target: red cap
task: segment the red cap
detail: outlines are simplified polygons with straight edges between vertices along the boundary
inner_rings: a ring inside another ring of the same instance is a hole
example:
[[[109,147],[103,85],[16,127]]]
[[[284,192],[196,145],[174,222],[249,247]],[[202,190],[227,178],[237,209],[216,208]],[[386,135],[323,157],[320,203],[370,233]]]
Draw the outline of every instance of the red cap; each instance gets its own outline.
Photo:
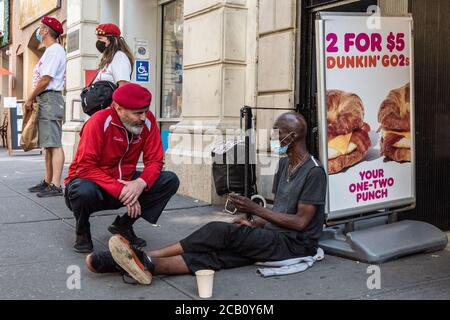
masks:
[[[116,25],[111,23],[107,23],[105,24],[101,24],[96,27],[96,35],[101,36],[112,36],[119,37],[121,36],[121,32],[120,28]]]
[[[122,107],[126,109],[135,110],[139,110],[147,108],[150,106],[152,99],[152,94],[148,89],[137,84],[132,83],[128,83],[120,87],[114,92],[113,96],[113,100]]]
[[[57,19],[55,17],[49,16],[45,16],[41,19],[41,23],[42,23],[50,28],[60,35],[62,35],[64,32],[62,23]]]

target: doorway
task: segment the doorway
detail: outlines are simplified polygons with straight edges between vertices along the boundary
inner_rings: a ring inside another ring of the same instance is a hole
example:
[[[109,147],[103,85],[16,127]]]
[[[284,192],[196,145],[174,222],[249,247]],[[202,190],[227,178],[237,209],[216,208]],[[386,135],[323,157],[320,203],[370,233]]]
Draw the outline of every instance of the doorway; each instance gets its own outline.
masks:
[[[16,75],[14,79],[13,94],[13,96],[16,96],[18,100],[22,100],[24,97],[24,84],[23,86],[24,80],[23,76],[24,70],[24,62],[23,53],[19,55],[18,55],[16,59]]]
[[[309,150],[313,154],[318,157],[319,153],[318,118],[317,97],[317,81],[316,58],[315,23],[316,14],[321,11],[332,12],[368,12],[368,7],[379,4],[377,0],[301,0],[300,27],[300,31],[298,42],[300,44],[298,60],[298,68],[296,86],[297,111],[303,114],[307,120],[310,128],[307,141]]]
[[[435,0],[431,1],[419,0],[410,0],[409,7],[414,19],[415,37],[415,93],[416,123],[416,161],[418,170],[416,175],[417,197],[417,206],[411,216],[416,219],[428,222],[444,230],[450,230],[450,198],[448,194],[450,177],[450,135],[448,131],[450,124],[450,99],[448,93],[450,89],[450,41],[450,21],[447,16],[450,11],[450,0]]]

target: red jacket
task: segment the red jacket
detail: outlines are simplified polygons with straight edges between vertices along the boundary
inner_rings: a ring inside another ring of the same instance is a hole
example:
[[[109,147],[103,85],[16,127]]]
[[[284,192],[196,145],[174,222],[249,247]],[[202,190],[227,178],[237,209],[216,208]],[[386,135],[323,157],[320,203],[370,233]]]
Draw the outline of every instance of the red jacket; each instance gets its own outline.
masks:
[[[124,186],[119,180],[130,181],[135,173],[137,164],[143,151],[144,170],[140,177],[147,183],[147,188],[150,189],[159,177],[164,163],[163,159],[164,155],[160,133],[154,115],[148,110],[146,123],[140,136],[133,135],[129,140],[130,135],[125,128],[115,110],[111,107],[94,114],[84,125],[80,133],[80,140],[76,155],[69,169],[69,175],[64,181],[66,185],[76,177],[94,182],[114,197],[118,198]]]

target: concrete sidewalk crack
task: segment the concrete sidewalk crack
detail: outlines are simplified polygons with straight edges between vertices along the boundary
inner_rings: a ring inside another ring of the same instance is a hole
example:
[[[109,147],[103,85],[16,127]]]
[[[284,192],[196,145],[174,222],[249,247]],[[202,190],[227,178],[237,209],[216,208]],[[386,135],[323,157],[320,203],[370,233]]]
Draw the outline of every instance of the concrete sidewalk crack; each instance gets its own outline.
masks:
[[[62,221],[62,219],[56,218],[52,219],[45,219],[39,220],[25,221],[11,222],[1,223],[1,225],[11,225],[28,224],[39,223],[43,222],[47,222]]]
[[[197,300],[195,296],[176,286],[169,281],[166,280],[167,276],[164,276],[159,279],[168,285],[184,295],[193,300]]]
[[[67,262],[67,259],[54,259],[56,260],[52,260],[51,262],[47,260],[39,261],[39,260],[28,263],[25,262],[8,264],[0,264],[0,268],[20,267],[31,266],[38,265],[51,264],[55,264],[60,263]]]
[[[0,223],[0,225],[7,225],[26,224],[35,223],[46,222],[61,221],[63,222],[67,220],[73,220],[76,218],[72,217],[60,217],[53,213],[53,215],[57,217],[53,219],[46,219],[27,221],[16,221],[10,222]],[[91,215],[91,218],[104,217],[114,217],[118,215],[115,213],[106,213],[104,214],[95,214]],[[181,210],[190,210],[199,208],[203,208],[201,207],[188,207],[184,208],[177,208],[164,210],[163,212],[167,212]],[[204,207],[208,207],[210,206],[206,206]]]
[[[19,191],[13,189],[1,181],[0,180],[0,184],[4,185],[7,188],[21,195],[43,209],[48,212],[53,216],[57,218],[53,221],[60,221],[75,231],[75,227],[69,223],[64,220],[70,220],[67,218],[61,217],[59,216],[55,213],[28,196]],[[95,240],[100,243],[103,244],[101,240],[95,237],[92,237],[93,240]]]
[[[22,196],[31,201],[52,215],[60,219],[63,219],[55,213],[39,203],[27,195],[10,187],[6,184],[4,182],[0,181],[0,185],[1,184],[10,190]]]
[[[388,289],[384,291],[372,294],[367,294],[360,296],[355,296],[351,298],[348,299],[351,300],[360,300],[361,298],[376,299],[377,297],[381,297],[387,294],[392,293],[399,292],[405,290],[410,289],[424,285],[428,285],[430,284],[437,283],[450,280],[449,276],[446,277],[421,281],[396,288]]]
[[[184,210],[188,210],[201,208],[212,207],[212,205],[201,205],[197,206],[192,206],[177,208],[172,208],[166,209],[163,211],[169,211]]]

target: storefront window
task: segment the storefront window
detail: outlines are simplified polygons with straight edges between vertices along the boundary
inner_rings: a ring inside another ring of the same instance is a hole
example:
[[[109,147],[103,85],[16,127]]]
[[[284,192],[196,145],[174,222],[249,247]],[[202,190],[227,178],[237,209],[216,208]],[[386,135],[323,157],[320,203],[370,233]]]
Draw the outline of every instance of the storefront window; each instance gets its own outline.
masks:
[[[176,0],[163,6],[163,14],[162,55],[163,59],[162,64],[162,89],[161,118],[170,118],[172,119],[181,117],[182,105],[183,62],[183,0]]]

